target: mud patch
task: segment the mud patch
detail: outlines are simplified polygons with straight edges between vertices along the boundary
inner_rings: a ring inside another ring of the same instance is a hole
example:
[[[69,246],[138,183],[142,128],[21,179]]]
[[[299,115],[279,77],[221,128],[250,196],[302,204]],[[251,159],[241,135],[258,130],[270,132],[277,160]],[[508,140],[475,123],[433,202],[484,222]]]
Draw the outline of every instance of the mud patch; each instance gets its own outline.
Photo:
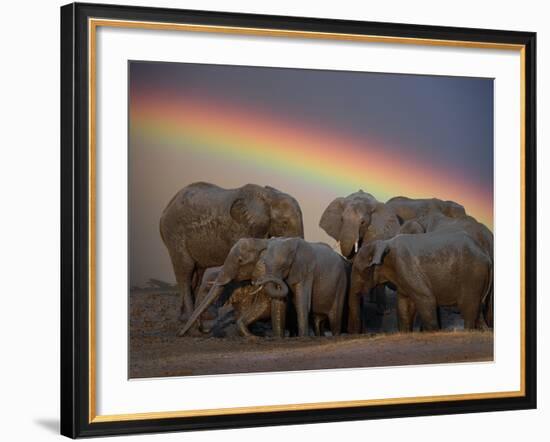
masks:
[[[177,316],[180,301],[176,294],[133,294],[130,298],[130,351],[129,378],[137,378],[263,372],[342,368],[367,367],[493,361],[493,332],[469,331],[444,331],[433,333],[416,333],[402,334],[398,333],[275,339],[271,338],[243,339],[239,337],[215,338],[175,337],[179,324]]]

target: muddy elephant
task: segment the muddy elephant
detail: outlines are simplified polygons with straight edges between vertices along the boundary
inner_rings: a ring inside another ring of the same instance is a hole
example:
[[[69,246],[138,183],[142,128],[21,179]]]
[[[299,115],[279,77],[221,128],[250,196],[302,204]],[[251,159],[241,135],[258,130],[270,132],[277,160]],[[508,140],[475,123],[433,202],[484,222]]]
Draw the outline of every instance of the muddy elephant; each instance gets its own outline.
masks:
[[[271,300],[262,288],[253,286],[249,281],[243,281],[226,285],[216,304],[202,314],[200,324],[201,331],[208,334],[216,330],[222,329],[231,323],[235,323],[239,334],[244,337],[254,337],[248,327],[258,321],[271,319]],[[206,269],[204,273],[195,301],[197,307],[208,294],[222,270],[223,266]],[[284,323],[280,326],[284,329]]]
[[[492,287],[492,261],[472,237],[463,231],[455,232],[436,232],[420,234],[401,234],[389,240],[374,241],[361,249],[354,261],[351,279],[350,300],[350,315],[351,327],[355,330],[360,330],[359,301],[358,294],[377,285],[387,283],[396,288],[398,321],[400,331],[412,331],[415,314],[418,313],[422,323],[423,330],[434,330],[439,328],[437,317],[437,307],[456,305],[460,311],[467,329],[486,327],[481,308]]]
[[[406,233],[454,232],[463,231],[472,237],[490,258],[492,263],[494,258],[493,251],[493,247],[494,240],[493,233],[483,224],[477,221],[474,217],[466,215],[458,218],[447,217],[441,213],[435,213],[415,219],[407,221],[402,225],[401,232]],[[489,327],[493,327],[494,305],[494,294],[492,289],[483,306],[484,316]]]
[[[350,269],[350,263],[324,243],[311,243],[299,238],[274,238],[269,241],[266,251],[261,256],[253,276],[253,283],[258,286],[262,286],[267,294],[274,299],[286,299],[290,287],[292,302],[296,311],[298,331],[298,336],[307,336],[309,332],[309,315],[313,317],[315,335],[321,335],[326,321],[333,335],[339,335],[342,330],[342,318],[347,292]]]
[[[339,242],[342,255],[352,260],[362,244],[378,239],[389,239],[399,232],[400,226],[399,219],[391,209],[383,203],[377,201],[375,197],[366,192],[361,190],[347,196],[334,199],[325,210],[320,220],[319,226],[329,235]]]
[[[459,218],[467,215],[463,206],[453,201],[446,201],[436,198],[415,199],[402,196],[398,196],[390,199],[386,202],[386,206],[399,218],[401,224],[409,220],[413,220],[428,215],[439,213],[452,218]]]
[[[301,210],[297,201],[289,195],[271,187],[262,187],[251,183],[236,189],[225,189],[209,183],[199,182],[190,185],[180,190],[172,199],[164,210],[160,220],[160,231],[161,237],[168,250],[182,299],[181,310],[181,320],[186,319],[193,309],[193,289],[199,285],[205,268],[222,265],[229,251],[236,241],[241,238],[267,238],[273,236],[292,236],[303,237],[303,224]]]
[[[219,298],[227,292],[227,288],[233,287],[237,284],[252,280],[254,272],[260,264],[259,259],[266,250],[269,242],[274,241],[272,239],[243,238],[238,240],[230,250],[222,266],[211,283],[207,277],[208,290],[206,295],[201,295],[190,317],[184,326],[179,330],[178,335],[183,337],[192,327],[197,328],[196,322],[206,313],[206,320],[212,320],[207,311],[214,303],[221,304],[224,300]],[[286,309],[286,299],[270,298],[270,306],[269,310],[272,322],[273,336],[280,337],[284,336]],[[261,291],[261,287],[256,287],[247,293],[252,297]],[[262,313],[252,312],[252,321],[249,317],[243,322],[243,326],[248,321],[247,325],[256,320],[253,315]],[[241,332],[246,335],[245,326],[241,328]],[[244,305],[242,299],[240,303]]]

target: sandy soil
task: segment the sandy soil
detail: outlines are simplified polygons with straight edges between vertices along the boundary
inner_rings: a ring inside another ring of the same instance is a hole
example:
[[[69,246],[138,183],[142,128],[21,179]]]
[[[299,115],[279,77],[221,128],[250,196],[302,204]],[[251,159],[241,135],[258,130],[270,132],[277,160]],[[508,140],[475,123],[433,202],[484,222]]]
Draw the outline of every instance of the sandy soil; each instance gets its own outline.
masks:
[[[382,334],[274,339],[270,338],[246,339],[238,337],[216,338],[174,337],[179,324],[176,316],[178,309],[178,297],[174,294],[133,294],[130,298],[130,356],[129,377],[134,378],[176,376],[314,369],[387,366],[421,364],[489,361],[493,359],[493,332],[444,331],[435,333]]]

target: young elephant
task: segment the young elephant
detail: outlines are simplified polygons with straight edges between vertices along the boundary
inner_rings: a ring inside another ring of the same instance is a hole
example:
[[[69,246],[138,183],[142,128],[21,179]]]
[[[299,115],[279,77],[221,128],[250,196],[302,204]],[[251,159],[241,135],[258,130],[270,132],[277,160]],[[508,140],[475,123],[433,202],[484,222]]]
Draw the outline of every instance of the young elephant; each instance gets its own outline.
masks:
[[[207,293],[200,302],[197,302],[191,316],[187,322],[178,332],[178,336],[183,336],[193,327],[195,323],[212,304],[219,300],[228,286],[251,280],[253,272],[261,255],[265,251],[270,240],[266,239],[244,238],[237,241],[231,249],[225,260],[225,261],[210,287]],[[286,309],[286,304],[284,300],[276,299],[272,299],[270,308],[272,321],[272,326],[274,335],[280,337],[284,335],[284,321]]]
[[[418,233],[463,231],[469,235],[493,261],[493,233],[483,224],[479,222],[474,218],[467,215],[457,218],[448,217],[441,213],[433,213],[414,220],[410,220],[404,223],[401,227],[401,233]],[[494,294],[492,289],[483,306],[485,319],[489,327],[493,327]]]
[[[437,306],[457,305],[464,319],[464,327],[468,329],[485,327],[485,322],[480,309],[492,287],[492,263],[490,258],[472,238],[464,232],[435,232],[422,234],[401,234],[389,240],[376,241],[365,246],[359,252],[353,263],[349,304],[350,310],[349,327],[356,332],[360,330],[359,301],[358,294],[379,284],[389,283],[398,289],[397,310],[400,331],[412,331],[415,314],[419,314],[424,330],[438,329]]]
[[[347,291],[350,263],[324,243],[311,243],[299,238],[275,238],[270,240],[266,250],[259,260],[253,275],[253,283],[258,286],[263,286],[267,294],[273,299],[286,299],[290,287],[297,317],[298,336],[308,336],[309,326],[309,314],[312,313],[316,335],[321,335],[323,323],[328,320],[332,335],[341,334],[343,310]]]
[[[271,299],[267,296],[262,288],[258,288],[252,285],[248,282],[237,282],[226,286],[215,307],[204,312],[201,317],[200,326],[201,331],[205,333],[209,333],[214,329],[228,324],[232,322],[236,324],[239,334],[244,337],[254,337],[248,327],[255,322],[263,320],[267,320],[271,318]],[[223,266],[206,269],[201,284],[197,293],[196,303],[197,307],[206,297],[208,293],[223,269]],[[282,328],[284,331],[284,317],[280,319]]]

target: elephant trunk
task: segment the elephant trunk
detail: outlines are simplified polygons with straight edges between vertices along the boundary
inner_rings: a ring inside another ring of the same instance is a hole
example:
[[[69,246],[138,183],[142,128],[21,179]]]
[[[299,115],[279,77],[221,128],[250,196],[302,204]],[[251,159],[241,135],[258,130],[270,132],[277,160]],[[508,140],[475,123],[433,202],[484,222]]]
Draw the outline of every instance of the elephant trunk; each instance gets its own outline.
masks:
[[[354,268],[351,274],[351,283],[348,300],[348,333],[353,334],[361,333],[362,326],[360,301],[364,288],[365,281],[359,271]]]
[[[255,285],[263,286],[267,294],[270,298],[279,299],[285,299],[288,294],[288,287],[285,282],[281,279],[277,277],[273,276],[266,276],[260,280],[255,282]]]
[[[281,299],[272,298],[271,303],[271,318],[273,334],[274,337],[280,338],[284,337],[286,324],[285,325],[286,315],[286,301]]]
[[[365,274],[361,276],[362,282],[362,293],[369,294],[372,289],[378,285],[377,281],[376,280],[375,270],[374,266],[367,268]]]
[[[194,310],[191,316],[183,327],[178,331],[177,336],[184,336],[187,332],[199,318],[204,311],[214,302],[223,291],[225,285],[216,280],[210,289],[207,295],[202,301]]]
[[[344,225],[341,231],[340,236],[340,243],[341,251],[342,255],[348,258],[352,258],[358,251],[361,244],[359,228],[361,223],[358,221],[347,221]]]

